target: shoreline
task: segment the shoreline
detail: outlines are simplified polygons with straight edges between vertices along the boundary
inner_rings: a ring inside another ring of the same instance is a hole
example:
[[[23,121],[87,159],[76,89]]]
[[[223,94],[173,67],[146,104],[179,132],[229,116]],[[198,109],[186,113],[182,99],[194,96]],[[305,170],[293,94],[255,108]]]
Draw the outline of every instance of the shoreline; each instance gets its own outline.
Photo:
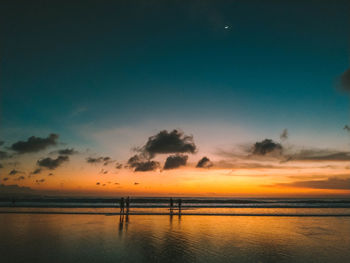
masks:
[[[145,215],[168,216],[227,216],[241,216],[264,217],[350,217],[350,214],[276,214],[260,213],[256,214],[252,213],[247,214],[243,213],[179,213],[146,213],[137,212],[121,213],[117,213],[95,212],[82,212],[48,211],[0,211],[0,214],[42,214],[51,215],[49,214],[56,215],[94,215],[117,216],[127,216],[134,215],[132,216]]]

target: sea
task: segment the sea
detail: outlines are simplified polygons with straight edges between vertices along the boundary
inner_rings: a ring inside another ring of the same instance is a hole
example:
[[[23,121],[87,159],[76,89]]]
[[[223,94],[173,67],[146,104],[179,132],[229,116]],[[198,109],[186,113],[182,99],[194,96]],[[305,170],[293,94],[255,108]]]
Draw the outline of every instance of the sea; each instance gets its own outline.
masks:
[[[315,198],[301,199],[256,198],[246,199],[232,198],[173,198],[174,207],[170,208],[170,198],[161,198],[131,197],[129,209],[120,210],[120,198],[83,198],[42,197],[38,198],[0,198],[0,262],[114,262],[271,262],[350,262],[350,199],[345,198],[335,199],[319,199]],[[181,199],[181,210],[177,205]]]

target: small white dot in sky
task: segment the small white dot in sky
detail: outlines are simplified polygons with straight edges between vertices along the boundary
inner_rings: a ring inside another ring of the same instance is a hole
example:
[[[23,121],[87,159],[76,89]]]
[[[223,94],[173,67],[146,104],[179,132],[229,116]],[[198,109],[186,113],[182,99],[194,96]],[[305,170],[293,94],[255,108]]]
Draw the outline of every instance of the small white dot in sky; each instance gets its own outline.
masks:
[[[224,28],[226,29],[229,29],[229,26],[227,25],[226,24]]]

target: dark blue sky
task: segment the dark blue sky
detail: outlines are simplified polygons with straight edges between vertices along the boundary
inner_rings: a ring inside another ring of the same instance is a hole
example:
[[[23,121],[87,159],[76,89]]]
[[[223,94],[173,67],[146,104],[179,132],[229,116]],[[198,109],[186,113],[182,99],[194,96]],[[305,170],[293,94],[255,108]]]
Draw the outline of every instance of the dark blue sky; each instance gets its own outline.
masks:
[[[66,140],[75,136],[67,127],[92,123],[102,129],[132,125],[147,121],[179,125],[194,122],[204,123],[209,126],[219,122],[252,127],[257,132],[285,128],[293,130],[305,129],[315,133],[340,131],[349,118],[348,98],[334,88],[339,75],[349,67],[349,1],[120,1],[20,1],[1,1],[0,8],[1,60],[1,104],[3,136],[16,136],[16,131],[22,134],[27,128],[29,134],[34,128],[66,134]]]

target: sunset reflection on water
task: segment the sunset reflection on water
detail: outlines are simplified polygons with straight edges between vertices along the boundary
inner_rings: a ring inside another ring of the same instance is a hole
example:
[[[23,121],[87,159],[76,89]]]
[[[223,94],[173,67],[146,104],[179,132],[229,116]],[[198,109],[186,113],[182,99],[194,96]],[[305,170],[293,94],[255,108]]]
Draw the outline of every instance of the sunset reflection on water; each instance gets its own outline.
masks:
[[[350,258],[349,252],[350,246],[350,217],[261,217],[239,216],[235,217],[227,216],[177,216],[142,216],[130,215],[126,216],[80,215],[62,215],[0,214],[0,253],[6,262],[150,262],[348,262]]]

